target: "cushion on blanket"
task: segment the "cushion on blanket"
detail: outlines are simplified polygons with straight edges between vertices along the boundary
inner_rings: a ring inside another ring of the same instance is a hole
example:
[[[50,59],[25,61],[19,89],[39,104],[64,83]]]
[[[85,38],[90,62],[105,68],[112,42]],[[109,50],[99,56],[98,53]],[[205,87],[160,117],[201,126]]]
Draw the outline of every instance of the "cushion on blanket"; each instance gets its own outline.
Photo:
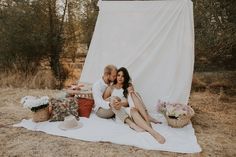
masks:
[[[79,116],[84,117],[90,118],[89,117],[91,112],[94,105],[94,100],[92,99],[82,98],[78,98],[77,100],[79,108],[78,109]]]
[[[71,114],[71,115],[75,116],[78,121],[79,117],[78,110],[79,106],[77,104],[76,100],[74,98],[58,99],[53,98],[50,100],[50,104],[52,108],[52,111],[50,121],[64,121],[64,118],[69,115]]]

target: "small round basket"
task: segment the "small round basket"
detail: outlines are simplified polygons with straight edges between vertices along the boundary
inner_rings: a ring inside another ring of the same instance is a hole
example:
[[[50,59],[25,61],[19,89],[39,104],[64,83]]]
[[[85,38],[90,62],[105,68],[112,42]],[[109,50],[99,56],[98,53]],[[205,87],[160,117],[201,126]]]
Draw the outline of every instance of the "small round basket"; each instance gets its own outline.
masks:
[[[165,116],[165,117],[167,121],[168,125],[174,128],[181,128],[185,126],[190,122],[191,116],[184,115],[177,118],[170,117],[166,115]]]
[[[47,107],[40,109],[33,113],[33,121],[36,122],[40,122],[47,121],[49,118],[49,108],[47,105]]]

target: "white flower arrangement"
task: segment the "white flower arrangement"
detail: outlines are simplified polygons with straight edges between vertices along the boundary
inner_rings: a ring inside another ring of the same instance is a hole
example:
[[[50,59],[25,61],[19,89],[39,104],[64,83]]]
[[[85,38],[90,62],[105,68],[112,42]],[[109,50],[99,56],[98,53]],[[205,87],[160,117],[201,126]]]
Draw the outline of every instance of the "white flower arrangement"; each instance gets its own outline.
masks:
[[[48,96],[38,97],[30,96],[26,96],[22,98],[20,102],[22,104],[24,108],[28,108],[32,110],[31,111],[35,112],[40,109],[48,106],[49,102],[49,98]]]

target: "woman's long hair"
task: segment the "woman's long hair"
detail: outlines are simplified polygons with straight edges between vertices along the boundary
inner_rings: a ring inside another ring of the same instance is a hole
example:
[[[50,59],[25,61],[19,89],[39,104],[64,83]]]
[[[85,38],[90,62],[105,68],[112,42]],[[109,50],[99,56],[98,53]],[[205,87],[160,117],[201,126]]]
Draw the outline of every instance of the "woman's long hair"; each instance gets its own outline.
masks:
[[[129,87],[131,80],[131,78],[129,74],[127,69],[123,67],[122,67],[118,69],[117,73],[119,73],[121,70],[123,72],[124,78],[123,87],[122,87],[124,91],[123,93],[126,98],[127,98],[128,92],[127,88]],[[117,84],[117,79],[115,79],[114,82],[114,84]]]

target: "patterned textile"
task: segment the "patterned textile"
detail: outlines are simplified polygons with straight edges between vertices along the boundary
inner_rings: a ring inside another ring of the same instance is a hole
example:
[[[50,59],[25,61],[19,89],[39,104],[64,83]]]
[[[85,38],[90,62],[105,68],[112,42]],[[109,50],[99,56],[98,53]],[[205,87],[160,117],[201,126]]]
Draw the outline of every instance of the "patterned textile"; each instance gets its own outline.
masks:
[[[77,120],[79,120],[79,116],[78,112],[79,106],[77,104],[76,100],[74,98],[70,98],[58,99],[53,98],[51,99],[50,100],[50,104],[52,108],[52,112],[50,120],[51,122],[54,121],[64,121],[64,118],[69,115],[71,114],[71,115],[75,116]]]

